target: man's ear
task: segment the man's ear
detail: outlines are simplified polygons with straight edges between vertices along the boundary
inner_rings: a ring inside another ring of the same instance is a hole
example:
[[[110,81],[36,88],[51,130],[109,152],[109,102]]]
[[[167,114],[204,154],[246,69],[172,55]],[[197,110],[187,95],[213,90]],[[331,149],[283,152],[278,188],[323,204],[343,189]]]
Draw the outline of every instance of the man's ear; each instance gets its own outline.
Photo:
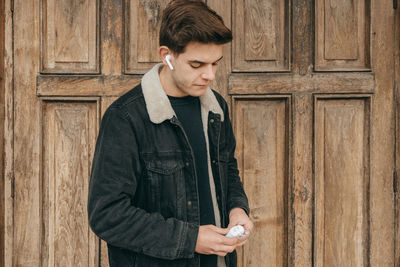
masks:
[[[164,65],[169,66],[170,70],[172,70],[174,69],[172,64],[171,63],[171,58],[173,58],[173,56],[171,50],[166,46],[160,46],[158,51],[159,53],[159,55]]]
[[[159,56],[161,60],[166,66],[167,64],[166,60],[165,62],[165,58],[168,54],[172,54],[172,53],[168,47],[166,46],[160,46],[158,50]]]

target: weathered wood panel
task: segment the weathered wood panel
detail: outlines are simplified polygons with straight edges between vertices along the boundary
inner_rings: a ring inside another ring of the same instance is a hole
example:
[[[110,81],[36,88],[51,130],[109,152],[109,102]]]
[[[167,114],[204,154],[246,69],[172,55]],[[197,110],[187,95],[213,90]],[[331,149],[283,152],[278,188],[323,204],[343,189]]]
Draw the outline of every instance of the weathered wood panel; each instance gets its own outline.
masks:
[[[95,95],[102,96],[104,95],[113,96],[121,95],[141,82],[141,76],[135,75],[117,75],[99,76],[95,75],[91,76],[65,75],[41,75],[37,77],[37,96],[91,96]]]
[[[312,155],[313,119],[312,121],[313,108],[312,95],[295,94],[293,98],[293,166],[291,169],[293,177],[292,203],[293,212],[292,221],[293,227],[288,228],[293,230],[293,238],[289,246],[294,249],[290,251],[293,261],[292,266],[296,266],[300,267],[307,266],[312,266],[313,221],[312,223],[313,205],[313,172]]]
[[[231,73],[232,60],[232,52],[231,45],[223,45],[223,60],[220,61],[218,65],[218,69],[216,73],[216,77],[211,86],[212,88],[216,90],[229,102],[230,100],[228,93],[228,78]],[[226,26],[231,29],[232,5],[232,1],[211,0],[207,0],[207,5],[217,12],[223,19]]]
[[[6,204],[5,190],[6,182],[4,169],[5,165],[4,161],[5,157],[5,130],[4,126],[5,116],[5,100],[6,102],[5,95],[6,97],[5,88],[5,72],[4,67],[5,63],[4,59],[5,55],[5,35],[4,37],[5,29],[5,5],[4,1],[0,1],[0,14],[3,14],[0,18],[0,171],[0,224],[0,265],[4,265],[5,237],[5,202]]]
[[[266,72],[271,71],[289,71],[289,66],[290,52],[289,45],[290,31],[289,20],[290,14],[289,1],[285,0],[263,0],[251,1],[247,0],[243,1],[235,0],[233,3],[233,30],[234,34],[233,47],[234,54],[233,61],[233,71],[244,71],[248,72],[257,71],[262,71]]]
[[[90,230],[87,218],[87,200],[91,163],[94,152],[95,143],[98,127],[97,102],[76,102],[52,101],[46,100],[43,104],[43,162],[42,195],[42,262],[42,266],[98,266],[98,255],[99,251],[98,240]]]
[[[370,69],[370,5],[370,0],[317,0],[315,9],[316,13],[315,23],[316,27],[315,31],[316,39],[316,43],[315,60],[316,70],[326,70],[330,71],[345,70],[366,70]]]
[[[14,0],[13,27],[13,56],[13,80],[11,88],[13,88],[13,134],[13,168],[15,193],[13,207],[13,226],[12,230],[13,243],[12,266],[27,267],[40,266],[40,194],[39,190],[40,170],[40,162],[39,158],[40,150],[40,103],[35,97],[35,84],[37,72],[40,68],[40,46],[39,37],[40,21],[39,17],[40,11],[40,1],[32,1]]]
[[[124,0],[101,0],[101,7],[100,31],[101,40],[100,46],[101,48],[101,71],[102,75],[120,75],[123,71],[123,19],[124,15],[123,10],[123,4]]]
[[[393,179],[395,137],[394,129],[395,129],[394,91],[393,93],[395,76],[394,75],[394,27],[395,25],[393,4],[393,0],[373,0],[371,3],[371,31],[373,38],[371,38],[371,46],[372,70],[375,74],[375,92],[372,98],[371,135],[371,145],[370,210],[371,214],[370,223],[371,236],[370,257],[372,267],[388,267],[394,266],[394,253],[395,249],[394,230],[393,224],[394,218]]]
[[[0,59],[4,61],[4,79],[3,83],[4,93],[4,109],[5,113],[4,118],[4,166],[3,170],[4,180],[4,207],[4,227],[0,230],[4,232],[4,258],[1,259],[0,265],[7,266],[11,266],[12,262],[13,252],[14,247],[13,242],[13,230],[14,224],[13,205],[14,191],[13,193],[14,175],[14,152],[13,154],[14,146],[13,140],[14,132],[14,111],[13,107],[14,99],[13,76],[14,72],[13,68],[14,64],[13,59],[13,14],[11,10],[11,5],[10,1],[4,1],[4,7],[4,58]]]
[[[394,176],[395,180],[394,179],[395,193],[395,221],[395,266],[400,266],[400,192],[399,194],[400,186],[400,142],[400,102],[399,100],[400,96],[399,87],[396,93],[397,97],[396,110],[396,154],[395,156],[396,160],[396,164]],[[399,78],[397,84],[400,82]]]
[[[251,216],[255,226],[250,241],[239,252],[238,262],[240,266],[287,266],[288,262],[288,194],[289,190],[288,169],[288,159],[289,111],[288,98],[234,98],[234,126],[237,139],[237,154],[238,164],[242,180],[250,202]]]
[[[98,21],[99,11],[97,0],[68,1],[42,0],[42,48],[41,53],[42,65],[42,72],[47,73],[97,73],[99,70]]]
[[[125,3],[126,16],[125,25],[125,59],[126,73],[135,74],[144,73],[156,63],[160,61],[158,54],[159,34],[162,12],[170,0],[126,0]]]
[[[261,76],[258,74],[234,74],[229,77],[229,94],[251,94],[300,93],[298,92],[313,93],[373,93],[375,84],[374,75],[375,74],[366,72],[364,73],[328,73],[317,73],[309,75],[298,75],[282,73],[271,73]]]
[[[395,96],[396,106],[395,110],[396,124],[395,130],[396,134],[395,138],[396,140],[396,152],[395,156],[396,162],[395,172],[394,175],[396,179],[394,182],[395,190],[395,266],[400,266],[400,191],[400,151],[400,13],[399,2],[396,13],[395,24],[395,65],[395,89],[396,87]]]
[[[369,167],[370,103],[369,99],[330,99],[316,98],[315,103],[315,210],[315,250],[315,266],[369,266],[367,251],[369,247],[369,236],[368,232],[369,208],[368,194],[369,190]]]
[[[291,35],[292,43],[292,47],[290,47],[291,53],[291,59],[290,61],[292,74],[293,73],[304,75],[310,72],[314,63],[313,57],[314,55],[314,19],[312,15],[314,11],[314,1],[291,1],[292,20],[291,25],[292,30]],[[309,264],[304,265],[300,264],[299,266],[304,266]]]

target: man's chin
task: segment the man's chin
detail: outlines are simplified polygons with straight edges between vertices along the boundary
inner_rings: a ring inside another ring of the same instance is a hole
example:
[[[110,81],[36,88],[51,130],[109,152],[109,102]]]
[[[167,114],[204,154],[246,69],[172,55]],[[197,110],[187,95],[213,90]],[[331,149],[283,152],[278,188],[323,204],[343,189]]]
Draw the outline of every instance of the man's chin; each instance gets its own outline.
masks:
[[[194,97],[199,97],[205,94],[205,93],[207,89],[207,88],[200,90],[196,90],[192,92],[191,93],[190,95]]]

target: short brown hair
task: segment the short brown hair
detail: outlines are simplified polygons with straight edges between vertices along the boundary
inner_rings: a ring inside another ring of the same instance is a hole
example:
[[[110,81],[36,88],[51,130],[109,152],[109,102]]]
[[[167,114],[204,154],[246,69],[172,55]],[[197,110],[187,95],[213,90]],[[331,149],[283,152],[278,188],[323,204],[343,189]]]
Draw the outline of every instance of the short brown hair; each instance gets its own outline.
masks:
[[[160,38],[159,42],[160,46],[166,46],[173,52],[177,54],[183,53],[187,44],[193,42],[223,44],[230,42],[232,39],[232,31],[225,26],[222,18],[215,11],[211,9],[202,1],[188,0],[173,0],[168,4],[163,13],[160,31]]]

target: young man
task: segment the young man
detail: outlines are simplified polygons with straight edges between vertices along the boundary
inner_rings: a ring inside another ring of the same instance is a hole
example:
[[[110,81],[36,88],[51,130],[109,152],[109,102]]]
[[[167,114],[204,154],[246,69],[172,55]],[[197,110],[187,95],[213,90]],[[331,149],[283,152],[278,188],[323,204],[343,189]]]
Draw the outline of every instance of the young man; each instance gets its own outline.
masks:
[[[224,25],[222,18],[200,1],[179,0],[170,2],[164,12],[161,25],[159,54],[164,64],[158,64],[145,74],[140,84],[112,104],[104,115],[98,137],[91,175],[88,209],[90,225],[95,233],[108,244],[110,266],[144,266],[148,267],[163,266],[202,266],[213,267],[236,266],[235,248],[244,244],[247,240],[225,236],[232,226],[241,225],[250,233],[253,225],[248,216],[249,211],[247,198],[238,175],[237,163],[234,157],[235,143],[226,103],[220,95],[208,87],[214,79],[217,66],[222,57],[222,45],[232,40],[231,31]]]

